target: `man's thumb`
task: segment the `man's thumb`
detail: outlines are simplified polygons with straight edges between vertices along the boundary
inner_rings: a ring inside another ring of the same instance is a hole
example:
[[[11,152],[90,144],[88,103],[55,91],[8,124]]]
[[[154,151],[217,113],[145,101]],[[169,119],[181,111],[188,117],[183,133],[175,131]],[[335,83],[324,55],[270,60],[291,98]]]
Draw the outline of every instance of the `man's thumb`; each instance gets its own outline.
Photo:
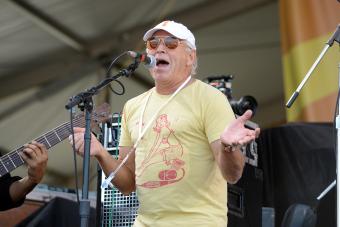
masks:
[[[243,115],[238,118],[242,118],[240,120],[244,122],[245,123],[247,121],[251,119],[252,115],[252,112],[249,108]]]

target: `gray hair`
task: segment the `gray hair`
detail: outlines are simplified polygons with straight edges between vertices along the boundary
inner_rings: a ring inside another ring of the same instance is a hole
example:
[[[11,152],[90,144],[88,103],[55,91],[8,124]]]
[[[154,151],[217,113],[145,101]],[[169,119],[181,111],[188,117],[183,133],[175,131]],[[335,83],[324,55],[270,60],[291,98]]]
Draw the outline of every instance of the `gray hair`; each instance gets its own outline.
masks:
[[[198,62],[197,56],[196,54],[194,61],[192,65],[191,72],[191,74],[192,76],[197,74]],[[185,42],[187,46],[186,50],[189,52],[194,51],[195,51],[195,50],[191,48],[189,43],[186,39]]]

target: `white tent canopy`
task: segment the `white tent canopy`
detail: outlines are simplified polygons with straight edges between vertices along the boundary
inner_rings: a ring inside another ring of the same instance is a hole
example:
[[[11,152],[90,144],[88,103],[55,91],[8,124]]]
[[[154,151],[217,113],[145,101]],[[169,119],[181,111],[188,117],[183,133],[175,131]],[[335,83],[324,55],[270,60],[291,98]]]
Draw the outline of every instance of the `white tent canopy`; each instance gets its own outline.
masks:
[[[95,85],[103,79],[107,65],[111,59],[128,50],[143,51],[142,35],[149,28],[164,19],[173,19],[186,25],[194,32],[198,49],[199,64],[197,78],[203,79],[209,76],[232,74],[235,78],[233,82],[233,95],[236,100],[247,94],[255,97],[259,105],[254,121],[262,127],[266,127],[285,122],[285,113],[284,109],[278,13],[278,2],[271,0],[190,0],[182,1],[150,0],[146,1],[128,0],[100,0],[96,1],[84,0],[67,1],[63,0],[52,0],[48,1],[38,0],[5,0],[0,2],[0,125],[2,131],[0,145],[10,151],[69,120],[69,113],[64,107],[69,97]],[[153,83],[145,68],[141,67],[131,77],[119,79],[124,84],[126,92],[121,96],[116,95],[105,89],[96,96],[96,103],[110,102],[113,112],[121,112],[124,102],[152,87]],[[73,163],[71,148],[65,141],[51,149],[48,165],[48,172],[43,182],[54,185],[72,185]],[[111,75],[133,61],[125,56],[115,67]],[[25,174],[25,168],[20,168],[12,174]],[[92,176],[96,175],[95,161],[92,165]],[[112,83],[113,87],[119,90],[117,84]],[[77,168],[82,169],[80,161]]]

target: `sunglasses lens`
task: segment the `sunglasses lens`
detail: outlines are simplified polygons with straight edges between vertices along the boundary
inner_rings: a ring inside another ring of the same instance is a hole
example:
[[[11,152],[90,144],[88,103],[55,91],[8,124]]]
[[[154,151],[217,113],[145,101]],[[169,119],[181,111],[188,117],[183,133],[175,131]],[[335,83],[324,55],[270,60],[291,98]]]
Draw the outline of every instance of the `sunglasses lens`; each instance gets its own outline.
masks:
[[[150,49],[156,49],[158,46],[160,42],[160,39],[158,38],[153,38],[147,41],[147,47]]]
[[[174,49],[177,48],[179,41],[177,38],[171,37],[170,36],[165,38],[164,39],[164,43],[166,47],[170,49]],[[152,49],[156,49],[159,45],[162,40],[160,37],[153,37],[147,41],[147,48]]]
[[[175,49],[178,45],[178,39],[173,37],[167,37],[164,41],[166,46],[170,49]]]

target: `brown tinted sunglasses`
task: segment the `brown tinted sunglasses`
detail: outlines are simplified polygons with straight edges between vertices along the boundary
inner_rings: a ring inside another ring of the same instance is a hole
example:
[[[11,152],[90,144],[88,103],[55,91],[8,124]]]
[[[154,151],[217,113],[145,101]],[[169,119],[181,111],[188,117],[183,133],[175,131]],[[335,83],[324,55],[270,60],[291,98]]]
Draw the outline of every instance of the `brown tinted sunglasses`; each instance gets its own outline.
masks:
[[[155,36],[153,37],[152,37],[146,41],[146,45],[148,49],[156,49],[160,44],[162,40],[164,44],[167,48],[172,49],[173,49],[177,48],[181,40],[175,37],[169,36]]]

